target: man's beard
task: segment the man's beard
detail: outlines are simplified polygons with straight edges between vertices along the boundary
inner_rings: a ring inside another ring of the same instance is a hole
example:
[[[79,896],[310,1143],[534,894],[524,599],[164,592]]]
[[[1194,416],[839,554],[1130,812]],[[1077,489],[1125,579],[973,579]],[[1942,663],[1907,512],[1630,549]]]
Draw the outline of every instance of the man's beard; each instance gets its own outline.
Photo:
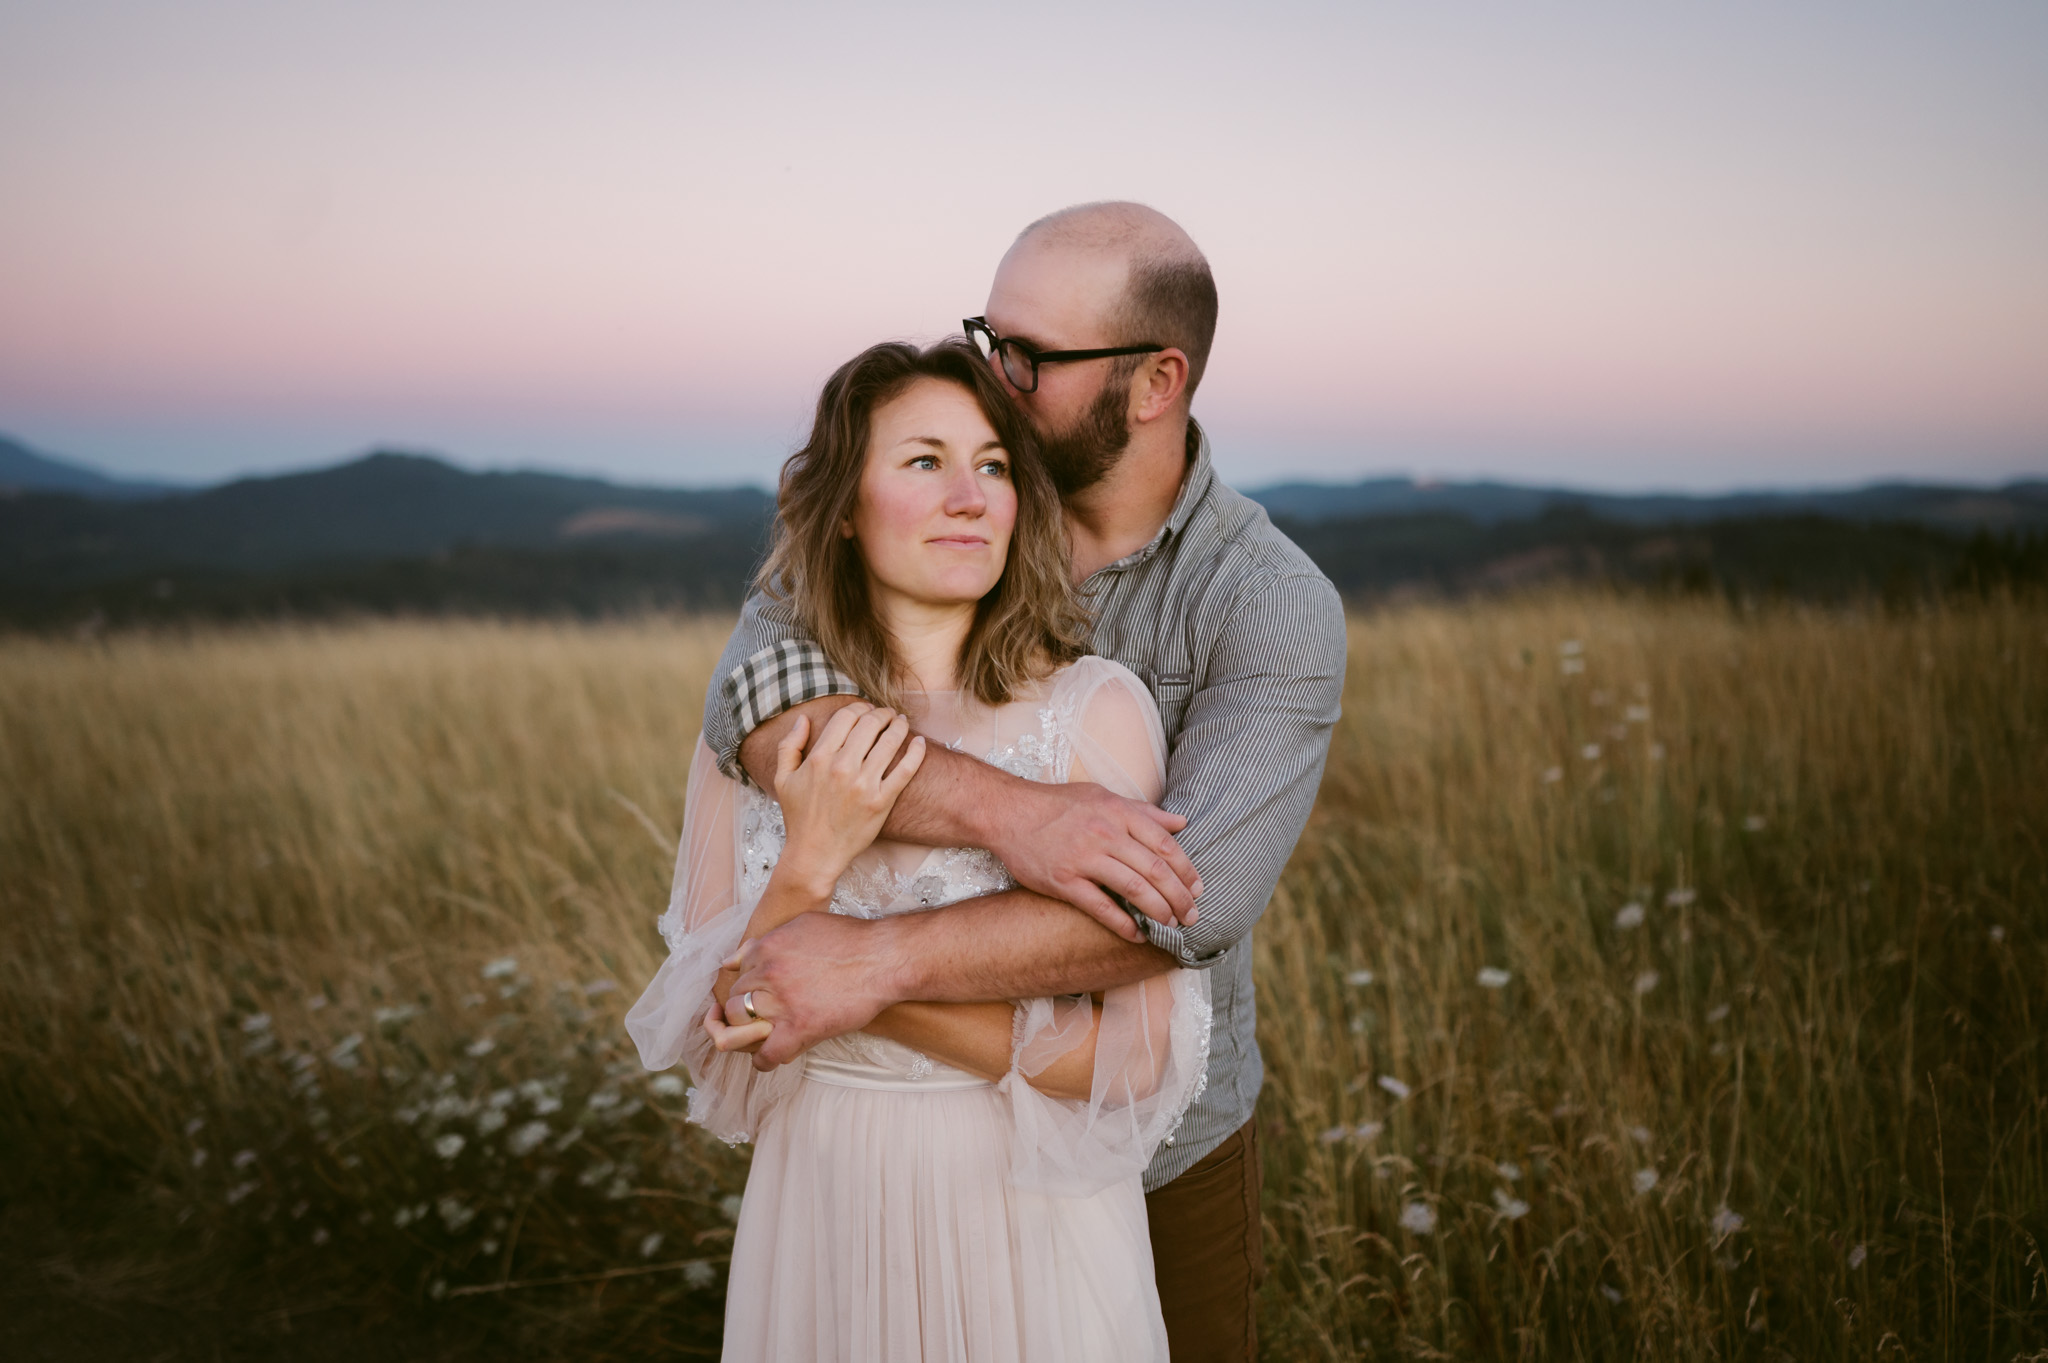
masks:
[[[1067,430],[1054,432],[1040,430],[1037,434],[1041,455],[1060,496],[1069,497],[1098,483],[1118,464],[1132,436],[1127,417],[1132,374],[1121,378],[1111,377],[1087,410]]]

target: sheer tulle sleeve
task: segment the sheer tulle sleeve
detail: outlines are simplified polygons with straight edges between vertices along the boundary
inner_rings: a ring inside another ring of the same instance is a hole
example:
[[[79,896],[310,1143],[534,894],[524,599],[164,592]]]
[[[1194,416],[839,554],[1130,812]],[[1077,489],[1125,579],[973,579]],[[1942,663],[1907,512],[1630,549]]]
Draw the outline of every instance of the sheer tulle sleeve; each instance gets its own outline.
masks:
[[[1084,1195],[1141,1172],[1201,1090],[1206,1070],[1211,1015],[1206,973],[1175,968],[1140,983],[1108,991],[1102,1001],[1091,1093],[1086,1102],[1051,1098],[1030,1087],[1029,1079],[1086,1042],[1093,1005],[1089,996],[1026,1000],[1017,1004],[1013,1068],[999,1085],[1009,1098],[1016,1126],[1012,1176],[1019,1187],[1058,1194]],[[1075,664],[1057,679],[1050,703],[1071,745],[1070,781],[1093,781],[1130,798],[1158,801],[1165,782],[1166,747],[1156,706],[1141,680],[1118,664],[1091,656]]]
[[[713,754],[700,738],[692,764],[686,795],[685,820],[668,908],[658,922],[670,953],[643,994],[626,1015],[626,1026],[647,1069],[664,1070],[684,1062],[695,1084],[689,1094],[689,1117],[729,1143],[751,1139],[763,1114],[800,1084],[804,1066],[792,1063],[762,1075],[753,1068],[749,1055],[719,1053],[699,1024],[708,1010],[716,975],[740,944],[759,896],[745,893],[740,870],[743,787],[720,771]]]

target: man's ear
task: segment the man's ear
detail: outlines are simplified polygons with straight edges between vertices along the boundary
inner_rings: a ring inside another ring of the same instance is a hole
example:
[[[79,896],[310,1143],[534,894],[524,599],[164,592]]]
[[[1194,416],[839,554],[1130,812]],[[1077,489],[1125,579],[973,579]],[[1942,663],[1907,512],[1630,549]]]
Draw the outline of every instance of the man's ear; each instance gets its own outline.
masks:
[[[1139,372],[1133,385],[1131,418],[1134,422],[1143,423],[1158,419],[1172,409],[1185,391],[1188,373],[1188,361],[1185,353],[1177,348],[1170,348],[1146,357],[1146,367]]]

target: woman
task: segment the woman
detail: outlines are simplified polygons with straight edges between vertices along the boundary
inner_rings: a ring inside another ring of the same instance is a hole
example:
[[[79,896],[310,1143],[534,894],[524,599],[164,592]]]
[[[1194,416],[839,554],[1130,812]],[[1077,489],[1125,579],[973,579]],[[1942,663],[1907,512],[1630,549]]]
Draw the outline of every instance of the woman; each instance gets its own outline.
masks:
[[[649,1069],[686,1062],[695,1081],[690,1116],[724,1139],[756,1143],[731,1257],[724,1351],[726,1359],[971,1360],[1166,1359],[1139,1175],[1198,1089],[1205,1067],[1209,1014],[1204,977],[1179,969],[1101,996],[984,1004],[906,1004],[770,1073],[756,1073],[749,1057],[773,1022],[726,1027],[723,1004],[737,947],[806,911],[874,916],[919,910],[1010,887],[1004,867],[983,850],[922,848],[877,837],[930,741],[964,750],[1033,780],[1093,780],[1132,798],[1159,799],[1166,758],[1158,715],[1142,682],[1117,664],[1085,655],[1086,620],[1070,587],[1059,500],[1000,384],[970,347],[950,342],[927,350],[878,345],[843,366],[824,387],[810,441],[784,466],[776,544],[760,581],[788,595],[807,628],[871,701],[836,712],[813,739],[801,719],[779,752],[775,796],[723,777],[701,740],[692,766],[674,892],[661,924],[672,953],[626,1021]]]

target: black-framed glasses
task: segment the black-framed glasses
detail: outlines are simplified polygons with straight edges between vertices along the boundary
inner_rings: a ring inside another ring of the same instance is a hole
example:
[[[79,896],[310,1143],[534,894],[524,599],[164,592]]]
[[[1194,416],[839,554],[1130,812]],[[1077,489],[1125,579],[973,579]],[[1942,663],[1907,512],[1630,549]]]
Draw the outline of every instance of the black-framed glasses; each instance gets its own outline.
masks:
[[[1040,364],[1155,353],[1168,349],[1165,345],[1151,344],[1104,348],[1040,351],[1019,339],[999,337],[983,316],[963,320],[963,330],[986,360],[1000,355],[1003,370],[1012,385],[1021,392],[1035,392],[1038,385],[1038,370]]]

